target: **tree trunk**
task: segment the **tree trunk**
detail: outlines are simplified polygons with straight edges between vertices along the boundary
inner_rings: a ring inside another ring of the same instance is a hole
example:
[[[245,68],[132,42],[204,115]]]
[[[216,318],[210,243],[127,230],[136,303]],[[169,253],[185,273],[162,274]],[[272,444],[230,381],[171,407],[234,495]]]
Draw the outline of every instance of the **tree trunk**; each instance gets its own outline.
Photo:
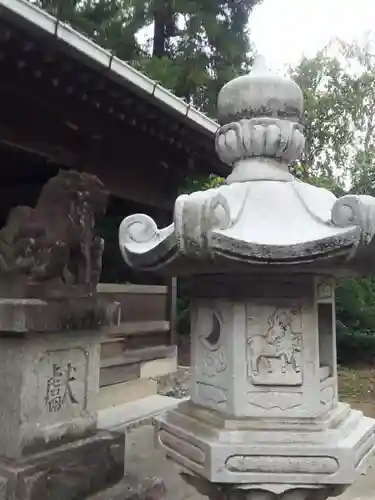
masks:
[[[153,51],[153,56],[160,58],[164,56],[165,54],[166,41],[165,28],[164,2],[155,2],[154,21],[154,28]]]
[[[168,43],[171,38],[177,36],[178,32],[174,16],[175,12],[172,7],[170,0],[154,0],[154,29],[153,52],[153,56],[160,58],[164,56],[168,55]]]

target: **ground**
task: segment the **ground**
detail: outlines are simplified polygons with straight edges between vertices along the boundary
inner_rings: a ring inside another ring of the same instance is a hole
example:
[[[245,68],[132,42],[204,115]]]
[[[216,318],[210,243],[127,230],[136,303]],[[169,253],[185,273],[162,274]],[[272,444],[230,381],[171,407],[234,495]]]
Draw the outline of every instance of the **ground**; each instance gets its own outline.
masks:
[[[146,425],[129,431],[127,435],[127,449],[126,468],[129,472],[133,472],[140,476],[158,476],[165,480],[168,491],[167,500],[202,500],[206,498],[200,495],[180,478],[177,466],[166,459],[163,452],[155,446],[152,426]],[[366,415],[375,417],[375,368],[357,367],[352,369],[344,368],[339,369],[339,375],[341,399],[349,402],[354,407],[363,411]],[[366,475],[360,477],[356,483],[342,496],[337,500],[375,500],[375,477],[370,469]],[[160,393],[183,397],[187,395],[187,387],[188,369],[181,368],[178,373],[162,379],[159,384]],[[375,458],[373,458],[371,470],[375,468]]]
[[[345,368],[339,368],[339,387],[341,399],[349,403],[355,408],[361,410],[367,416],[375,418],[375,368],[364,367]]]

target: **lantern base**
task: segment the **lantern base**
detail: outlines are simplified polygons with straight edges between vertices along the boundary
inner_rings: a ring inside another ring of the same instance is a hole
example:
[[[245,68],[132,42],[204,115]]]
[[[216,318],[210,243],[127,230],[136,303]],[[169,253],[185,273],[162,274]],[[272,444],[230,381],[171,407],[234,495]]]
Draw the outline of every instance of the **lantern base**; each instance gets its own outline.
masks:
[[[158,440],[168,456],[186,469],[213,483],[233,485],[250,485],[254,488],[266,484],[274,485],[277,490],[281,485],[290,484],[295,490],[299,485],[324,486],[350,485],[356,480],[357,476],[365,470],[367,459],[375,450],[375,420],[365,417],[360,411],[352,410],[348,405],[340,404],[323,418],[311,419],[263,419],[253,418],[238,420],[198,406],[190,402],[180,404],[178,408],[156,418]]]
[[[294,485],[293,484],[275,485],[271,484],[253,485],[220,485],[211,483],[206,479],[186,473],[181,473],[182,478],[191,486],[193,486],[201,495],[205,496],[210,500],[325,500],[342,494],[346,487],[334,486]]]

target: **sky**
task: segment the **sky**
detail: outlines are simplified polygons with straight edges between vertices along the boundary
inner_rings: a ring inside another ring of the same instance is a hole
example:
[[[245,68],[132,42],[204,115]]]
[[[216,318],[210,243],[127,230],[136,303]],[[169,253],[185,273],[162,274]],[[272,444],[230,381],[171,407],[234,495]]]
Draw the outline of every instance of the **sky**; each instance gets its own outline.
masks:
[[[250,17],[249,27],[251,39],[255,45],[258,52],[265,56],[268,66],[273,69],[278,70],[290,65],[295,66],[303,55],[311,57],[332,39],[337,37],[349,42],[355,40],[361,41],[371,32],[375,30],[375,0],[263,0],[262,4],[256,7]]]

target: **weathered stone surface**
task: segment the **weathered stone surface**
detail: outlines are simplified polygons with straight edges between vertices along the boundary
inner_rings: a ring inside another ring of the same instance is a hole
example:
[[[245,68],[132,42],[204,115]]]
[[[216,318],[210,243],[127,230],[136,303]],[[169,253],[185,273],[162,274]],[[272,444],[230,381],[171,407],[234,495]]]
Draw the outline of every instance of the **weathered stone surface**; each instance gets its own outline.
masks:
[[[125,474],[124,478],[119,483],[107,490],[99,493],[89,498],[88,500],[164,500],[166,497],[166,489],[162,480],[157,478],[138,478],[128,474]]]
[[[339,495],[342,491],[340,488],[333,486],[324,487],[318,486],[295,487],[290,484],[285,484],[275,488],[273,484],[259,486],[255,485],[245,485],[229,486],[212,483],[209,483],[202,478],[185,473],[180,473],[185,482],[193,486],[202,495],[212,500],[325,500]]]
[[[7,478],[8,491],[2,498],[0,486],[0,500],[11,500],[81,500],[94,493],[103,490],[121,480],[124,472],[124,435],[120,433],[101,432],[92,437],[50,450],[19,461],[0,461],[0,475]]]
[[[2,478],[0,474],[0,500],[7,500],[8,492],[8,478],[4,477],[3,476]]]
[[[0,335],[8,335],[11,333],[36,332],[34,333],[45,332],[53,333],[57,331],[72,330],[96,330],[105,327],[119,324],[121,305],[117,302],[113,302],[109,303],[96,297],[81,298],[58,300],[28,299],[12,299],[0,298]]]
[[[303,111],[302,92],[290,79],[270,74],[264,64],[255,64],[252,73],[228,83],[219,94],[219,108],[223,123],[216,133],[216,150],[221,160],[234,168],[225,183],[216,188],[179,196],[174,207],[174,223],[160,230],[154,221],[146,214],[134,214],[124,219],[119,228],[120,249],[126,262],[133,267],[161,272],[172,276],[225,273],[276,273],[283,267],[291,272],[314,273],[318,265],[334,276],[339,271],[351,275],[374,268],[373,250],[375,243],[375,197],[349,195],[338,198],[330,191],[298,181],[288,170],[288,165],[297,160],[303,151],[305,142],[302,128],[298,121]]]
[[[209,496],[209,500],[325,500],[334,496],[332,489],[325,488],[319,489],[313,489],[305,488],[303,489],[294,489],[280,494],[276,494],[265,490],[253,489],[248,490],[244,489],[234,489],[230,491],[218,491]]]
[[[254,485],[272,484],[275,488],[291,482],[296,487],[320,485],[351,485],[364,469],[375,448],[374,424],[372,419],[364,417],[360,412],[350,410],[346,405],[340,405],[336,410],[329,413],[329,418],[323,423],[316,419],[303,419],[261,418],[234,419],[204,407],[181,403],[178,407],[156,418],[158,441],[168,456],[183,467],[188,469],[214,483],[231,484],[242,484],[246,483]]]
[[[337,278],[370,273],[375,269],[375,197],[350,195],[337,199],[332,192],[298,181],[289,170],[289,165],[298,160],[304,148],[305,141],[299,120],[303,112],[302,91],[290,79],[271,74],[262,61],[257,61],[251,73],[227,83],[218,96],[218,112],[222,125],[216,133],[216,150],[220,159],[234,169],[224,184],[216,188],[177,197],[174,209],[174,223],[160,230],[148,215],[134,214],[124,219],[119,230],[120,249],[127,264],[139,269],[154,270],[176,276],[191,276],[192,401],[156,418],[158,440],[170,458],[202,480],[195,488],[206,487],[208,498],[228,500],[322,500],[355,481],[375,449],[375,421],[338,402],[335,331],[335,284]]]
[[[28,454],[38,452],[47,448],[87,436],[96,430],[97,417],[94,406],[99,387],[100,355],[100,343],[102,336],[100,332],[80,331],[56,333],[41,333],[37,335],[30,333],[18,337],[14,336],[7,338],[0,335],[0,392],[1,396],[0,415],[0,447],[2,456],[18,459]]]
[[[335,405],[338,395],[335,373],[335,332],[332,328],[332,316],[334,308],[334,284],[330,278],[307,276],[303,278],[285,275],[279,275],[277,280],[269,276],[262,277],[261,297],[256,297],[256,280],[252,277],[241,279],[242,294],[249,290],[249,297],[239,296],[236,290],[228,287],[226,298],[213,296],[194,298],[191,303],[192,345],[192,371],[191,388],[192,400],[199,405],[222,411],[235,417],[293,418],[316,417],[325,414]],[[210,291],[214,289],[218,278],[213,277],[211,286],[207,277],[204,289]],[[327,296],[315,299],[324,284]],[[324,310],[328,314],[326,331],[323,331]],[[321,356],[316,356],[317,340]],[[272,399],[270,395],[268,387],[272,387]]]
[[[156,418],[158,425],[158,440],[168,455],[181,465],[215,483],[261,485],[265,484],[282,485],[290,481],[296,485],[348,485],[355,480],[375,446],[374,421],[338,403],[335,346],[334,307],[334,283],[332,279],[320,275],[295,277],[280,274],[276,282],[268,275],[263,277],[260,299],[255,296],[254,277],[240,279],[244,295],[240,296],[229,286],[227,298],[222,295],[194,298],[191,304],[192,350],[191,402],[180,404],[178,408]],[[213,291],[218,277],[205,277],[206,290]],[[283,279],[287,293],[283,294]],[[249,289],[249,298],[244,297]]]
[[[104,214],[109,196],[97,177],[72,171],[62,172],[45,184],[35,208],[17,207],[11,211],[6,226],[0,230],[0,395],[0,500],[81,500],[120,481],[124,472],[124,434],[97,431],[97,416],[94,406],[99,387],[100,347],[105,331],[103,327],[120,324],[120,304],[106,302],[97,295],[96,287],[100,276],[104,241],[95,233],[95,217]]]
[[[60,171],[58,175],[47,182],[43,188],[35,208],[19,206],[10,211],[7,223],[0,231],[0,296],[23,298],[27,297],[50,298],[73,296],[90,296],[95,293],[101,271],[104,242],[95,232],[95,217],[103,215],[107,207],[108,195],[99,179],[95,176],[74,171]]]
[[[238,77],[224,85],[219,94],[217,104],[219,121],[222,125],[233,122],[237,122],[243,119],[250,119],[254,117],[273,117],[277,116],[284,119],[287,117],[292,121],[300,120],[303,109],[303,95],[301,90],[297,84],[286,79],[267,70],[264,59],[260,55],[255,61],[250,75],[245,75]],[[275,93],[275,87],[277,87],[277,94],[274,99],[269,99],[269,96]]]

